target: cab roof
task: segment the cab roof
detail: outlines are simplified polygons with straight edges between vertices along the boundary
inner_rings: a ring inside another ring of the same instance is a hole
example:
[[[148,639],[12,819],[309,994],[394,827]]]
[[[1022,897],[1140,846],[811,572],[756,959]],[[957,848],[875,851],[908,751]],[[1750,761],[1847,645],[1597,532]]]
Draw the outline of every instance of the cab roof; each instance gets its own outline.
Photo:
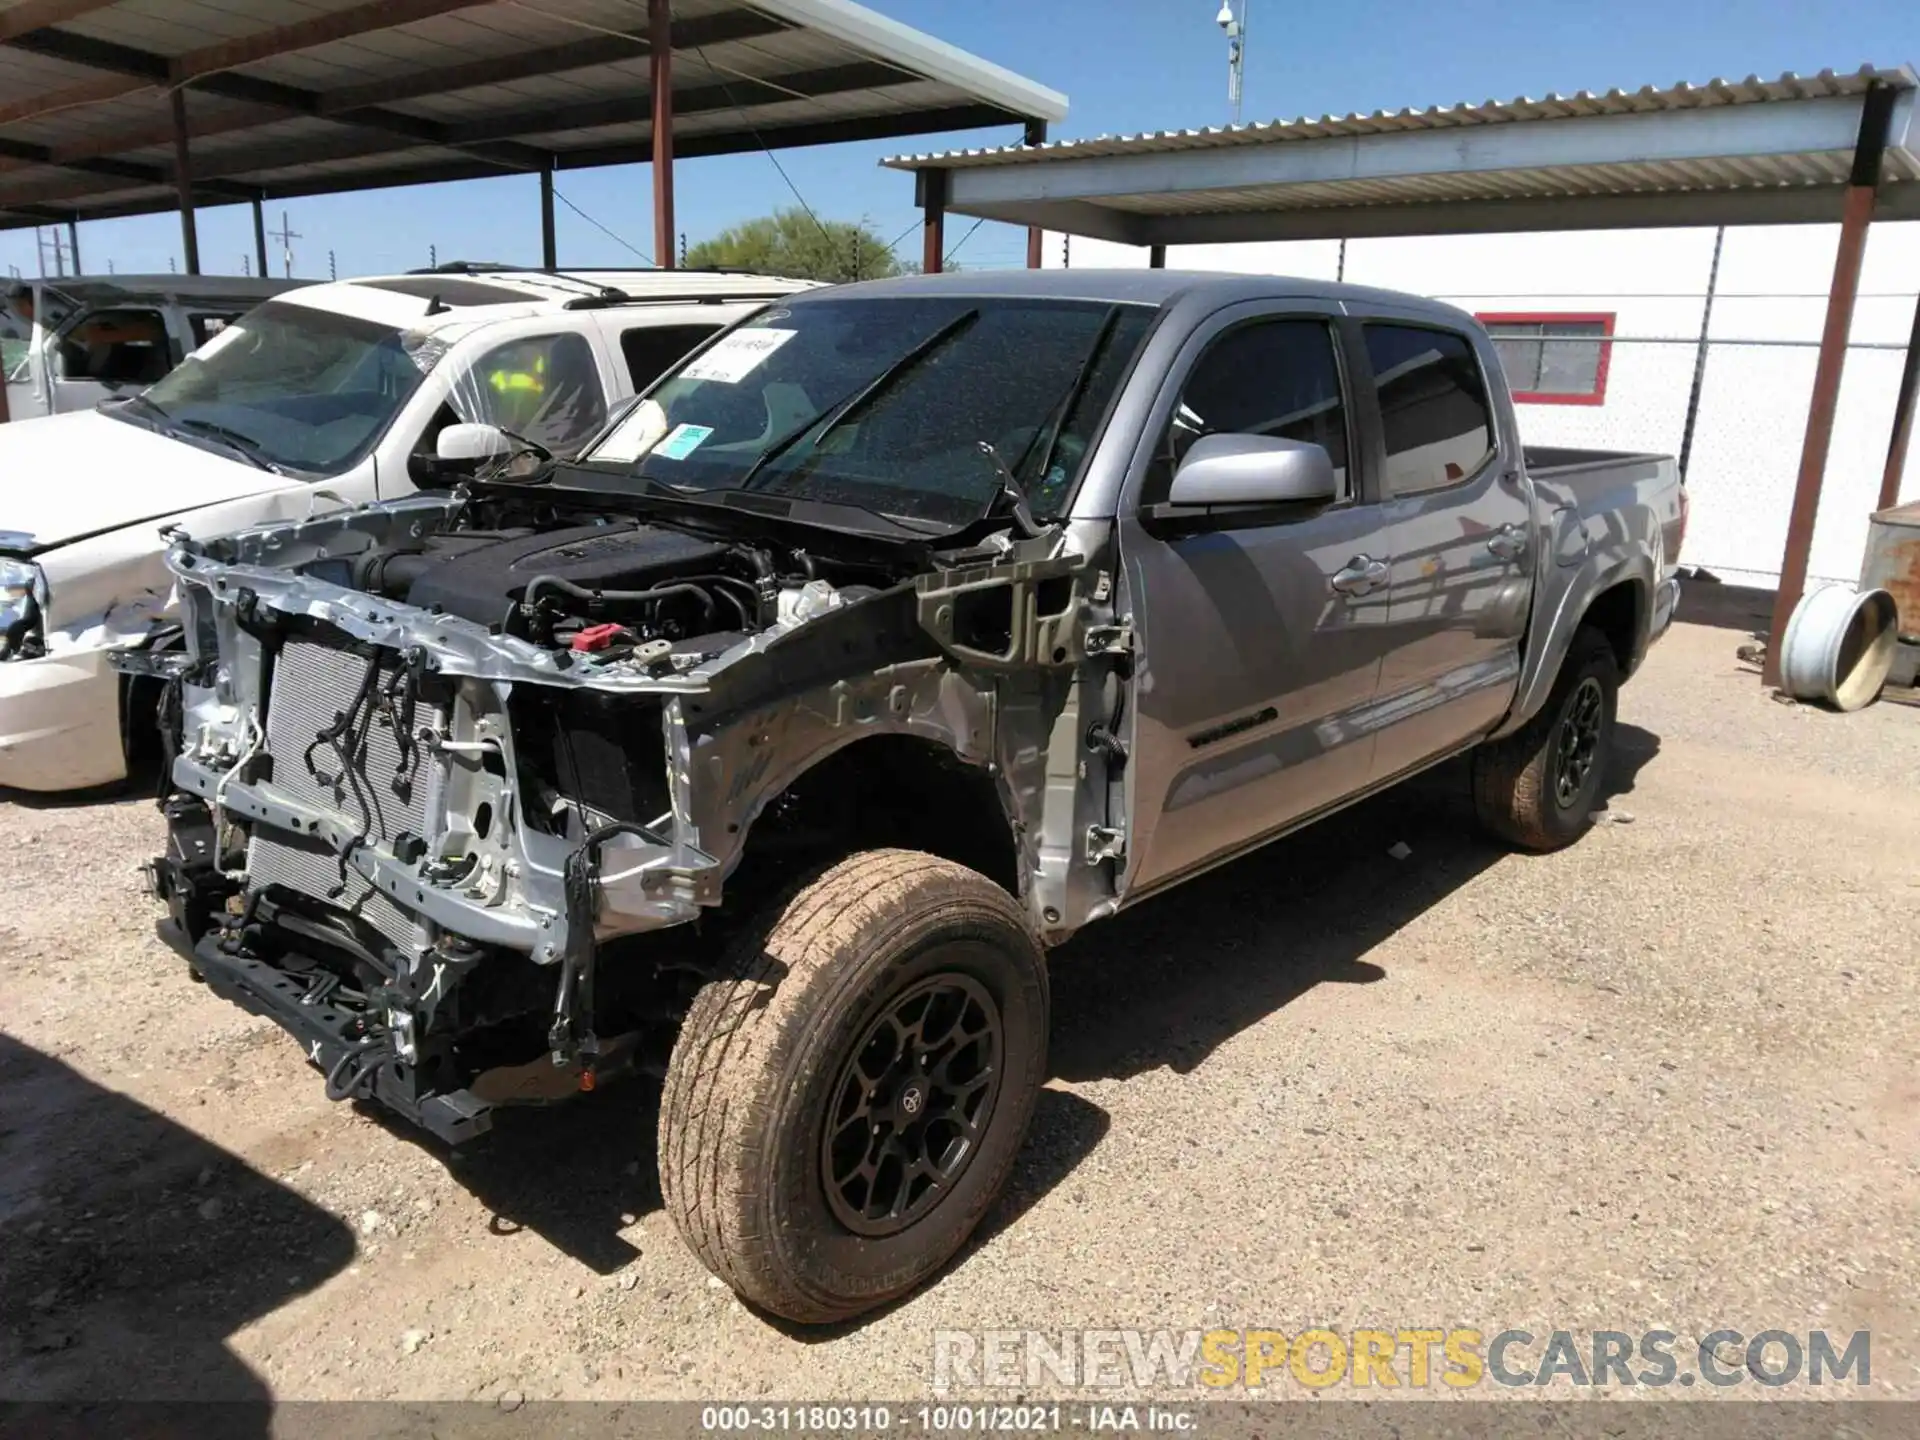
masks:
[[[1335,304],[1360,314],[1383,308],[1399,313],[1419,310],[1447,323],[1459,323],[1465,313],[1441,302],[1380,288],[1283,275],[1159,269],[1015,269],[904,276],[839,286],[822,299],[942,296],[957,298],[1037,298],[1141,305],[1167,309],[1185,303],[1214,308],[1245,301],[1302,300]]]

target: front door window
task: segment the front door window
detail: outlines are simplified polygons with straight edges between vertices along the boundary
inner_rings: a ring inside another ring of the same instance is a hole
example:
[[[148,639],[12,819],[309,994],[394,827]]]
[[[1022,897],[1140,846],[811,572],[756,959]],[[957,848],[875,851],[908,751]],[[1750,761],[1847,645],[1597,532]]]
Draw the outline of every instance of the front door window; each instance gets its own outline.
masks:
[[[607,416],[607,403],[593,349],[587,339],[576,332],[528,337],[507,341],[487,351],[456,383],[449,403],[461,421],[486,424],[535,443],[558,456],[568,456],[600,429]]]

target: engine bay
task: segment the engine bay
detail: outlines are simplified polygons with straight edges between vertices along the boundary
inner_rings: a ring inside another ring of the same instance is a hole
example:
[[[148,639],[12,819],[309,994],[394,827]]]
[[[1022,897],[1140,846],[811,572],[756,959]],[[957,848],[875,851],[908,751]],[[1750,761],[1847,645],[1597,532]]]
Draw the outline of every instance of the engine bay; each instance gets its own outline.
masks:
[[[317,560],[303,568],[307,574],[434,614],[453,616],[556,652],[563,664],[636,662],[644,666],[689,667],[775,625],[795,623],[893,584],[917,568],[910,558],[891,564],[835,558],[788,544],[762,544],[588,506],[489,495],[469,502],[455,526],[400,543],[380,545],[353,557]]]

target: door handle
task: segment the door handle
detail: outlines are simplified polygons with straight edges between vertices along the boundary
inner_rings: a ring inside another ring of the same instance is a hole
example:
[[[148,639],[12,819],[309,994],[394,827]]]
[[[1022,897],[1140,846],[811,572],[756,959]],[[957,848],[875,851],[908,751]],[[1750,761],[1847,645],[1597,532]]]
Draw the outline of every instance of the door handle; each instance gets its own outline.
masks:
[[[1357,596],[1366,594],[1385,581],[1388,575],[1388,566],[1363,554],[1355,557],[1344,567],[1329,578],[1332,589],[1343,594]]]
[[[1527,550],[1527,537],[1518,525],[1506,524],[1487,541],[1486,547],[1489,552],[1503,560],[1513,561],[1521,558]]]

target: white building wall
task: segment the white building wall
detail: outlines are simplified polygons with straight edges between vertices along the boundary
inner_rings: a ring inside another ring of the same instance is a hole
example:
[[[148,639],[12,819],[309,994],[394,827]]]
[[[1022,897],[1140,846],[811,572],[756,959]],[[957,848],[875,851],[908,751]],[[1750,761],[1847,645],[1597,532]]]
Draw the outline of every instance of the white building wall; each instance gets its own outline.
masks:
[[[1441,298],[1476,313],[1613,313],[1617,319],[1603,405],[1522,404],[1518,408],[1524,437],[1534,443],[1679,453],[1715,243],[1713,229],[1357,239],[1346,244],[1344,279]],[[1730,581],[1771,585],[1778,577],[1838,234],[1836,225],[1736,228],[1726,231],[1710,328],[1710,343],[1690,463],[1692,515],[1684,559]],[[1813,579],[1856,580],[1884,462],[1901,365],[1920,282],[1920,223],[1878,225],[1871,233],[1810,565]],[[1169,267],[1334,278],[1341,265],[1338,241],[1171,247]],[[1146,249],[1050,234],[1043,248],[1046,265],[1143,267]],[[1920,446],[1906,467],[1901,499],[1920,499]]]

